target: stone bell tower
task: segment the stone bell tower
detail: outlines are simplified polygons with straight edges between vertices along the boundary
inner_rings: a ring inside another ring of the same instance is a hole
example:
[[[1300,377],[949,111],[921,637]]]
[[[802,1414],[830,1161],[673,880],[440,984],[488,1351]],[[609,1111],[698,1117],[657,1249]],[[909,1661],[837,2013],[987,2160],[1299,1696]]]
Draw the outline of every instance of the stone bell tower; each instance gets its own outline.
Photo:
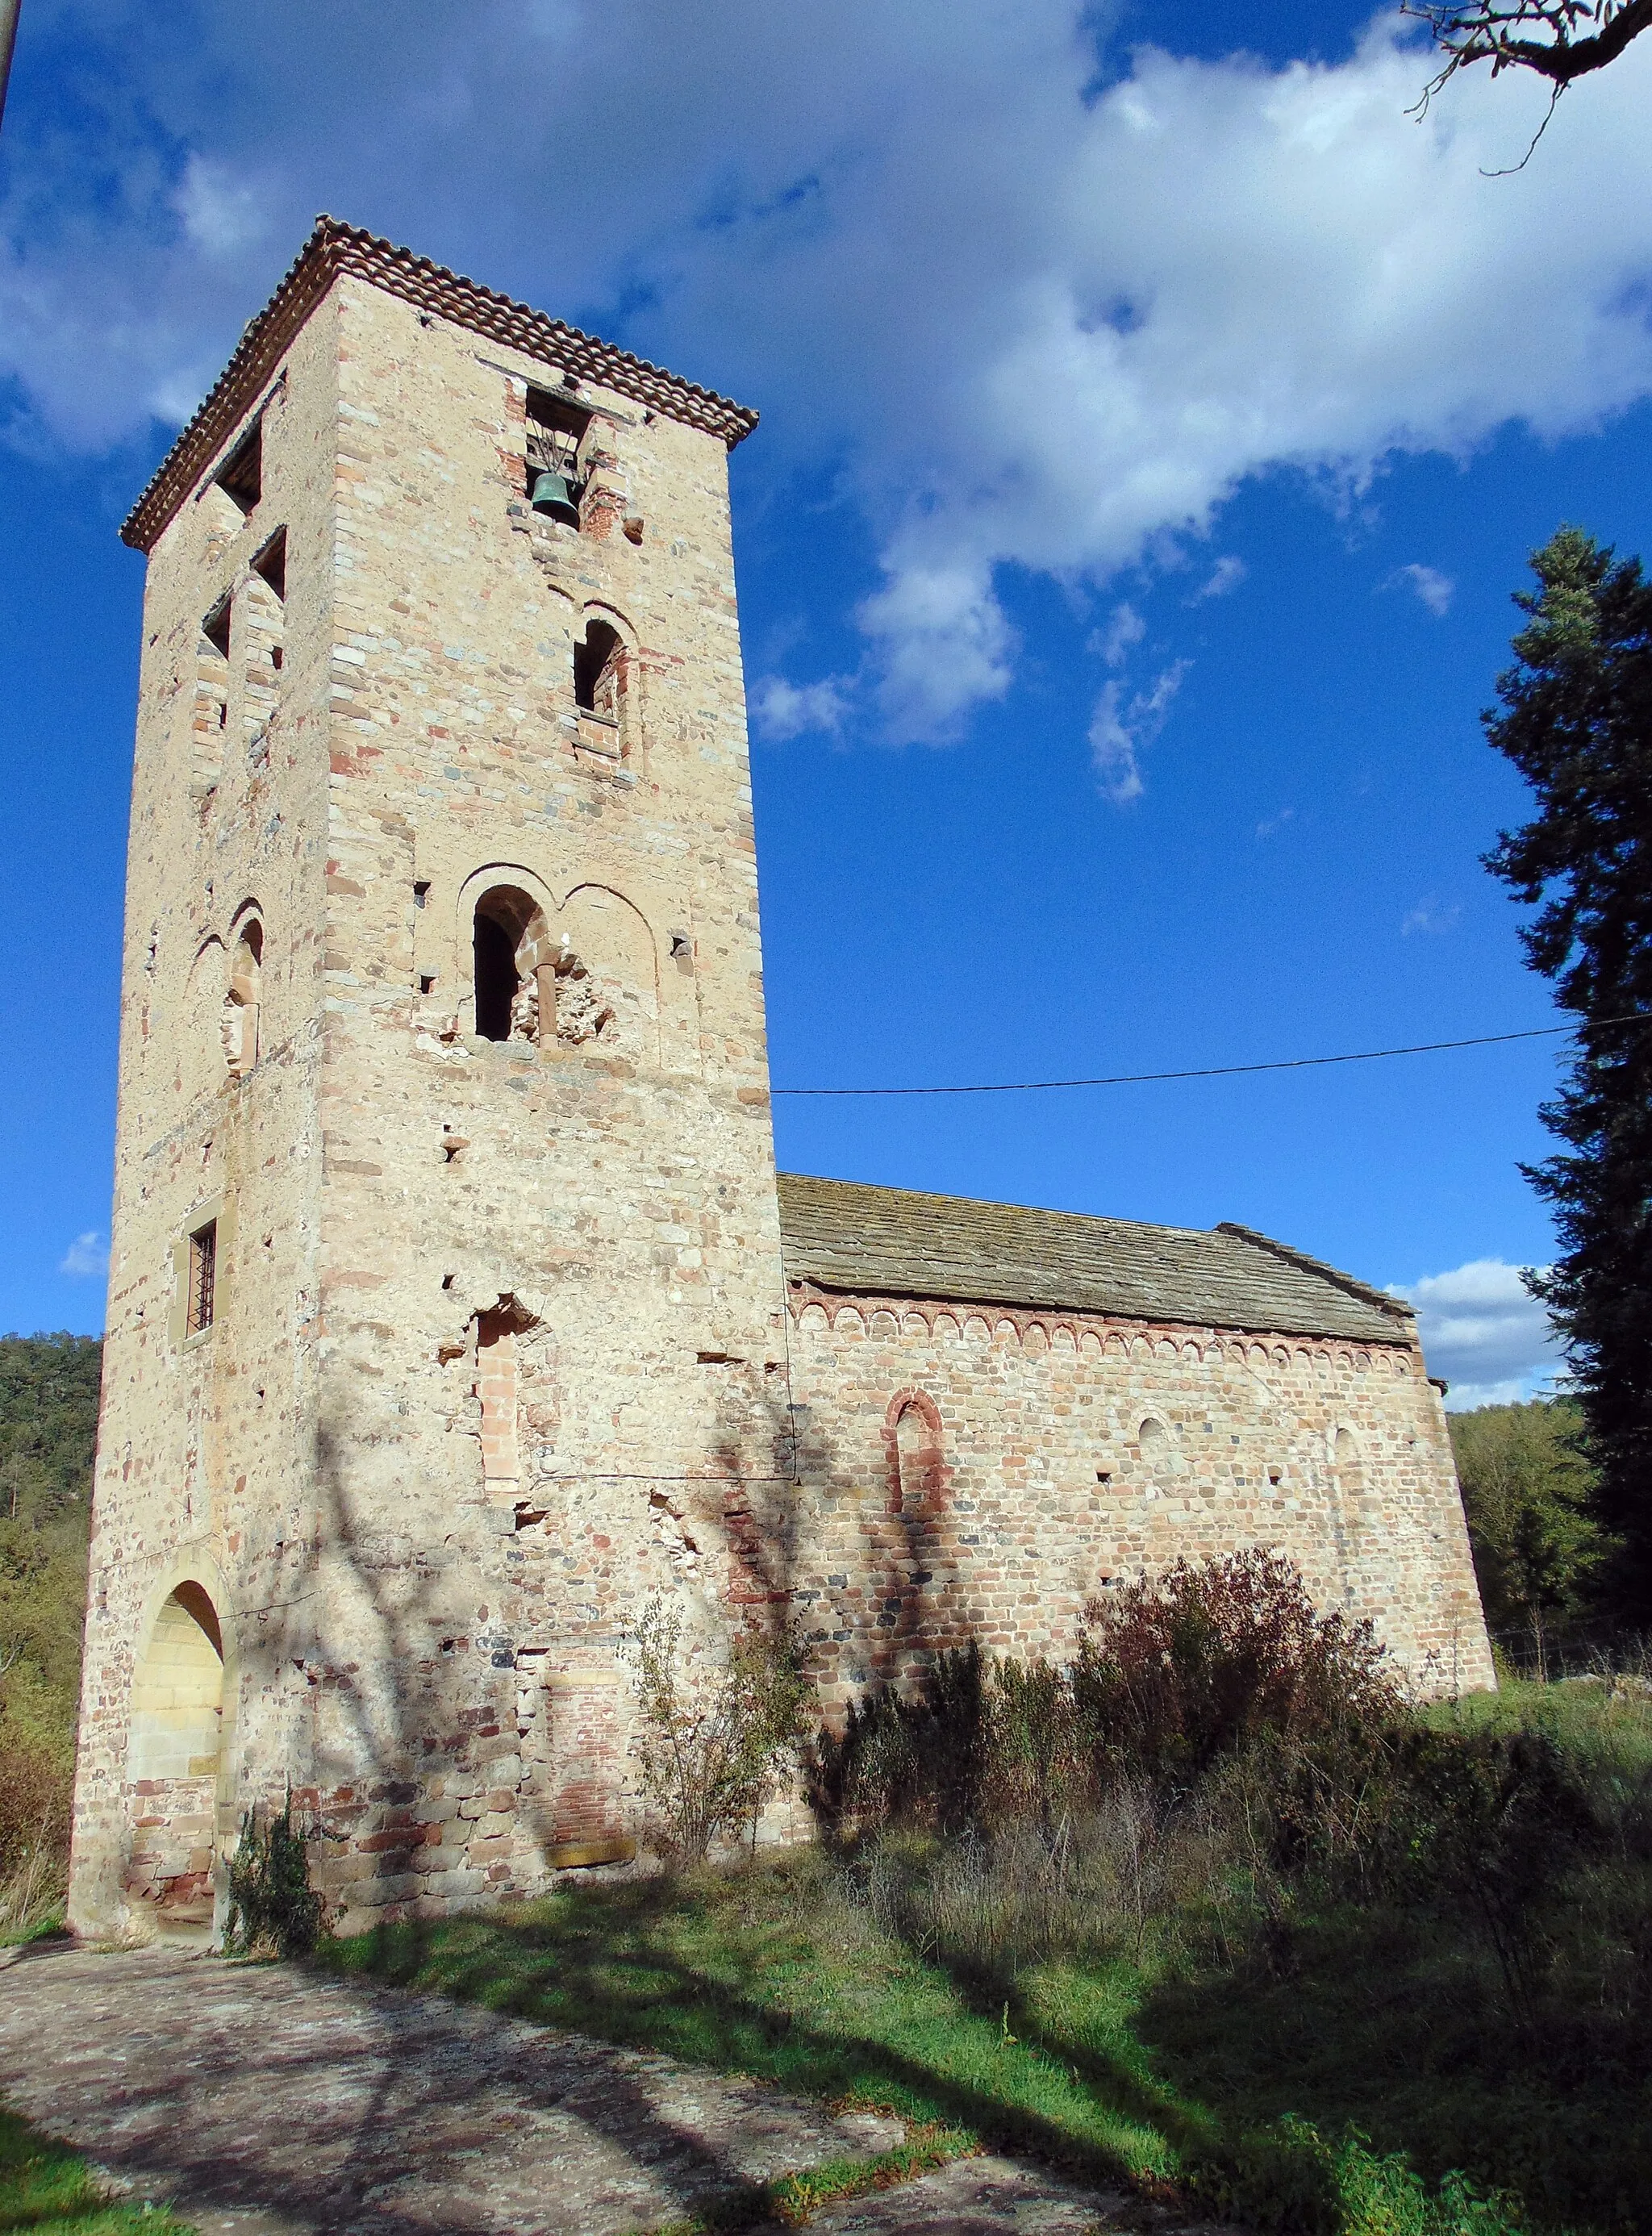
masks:
[[[625,1855],[633,1827],[622,1772],[629,1699],[615,1647],[648,1596],[667,1591],[714,1646],[729,1608],[766,1596],[760,1550],[791,1469],[751,804],[725,460],[755,415],[384,241],[324,218],[122,529],[148,559],[127,902],[115,1205],[70,1905],[82,1930],[204,1919],[244,1810],[294,1787],[328,1828],[317,1875],[349,1924],[536,1887],[559,1864]]]

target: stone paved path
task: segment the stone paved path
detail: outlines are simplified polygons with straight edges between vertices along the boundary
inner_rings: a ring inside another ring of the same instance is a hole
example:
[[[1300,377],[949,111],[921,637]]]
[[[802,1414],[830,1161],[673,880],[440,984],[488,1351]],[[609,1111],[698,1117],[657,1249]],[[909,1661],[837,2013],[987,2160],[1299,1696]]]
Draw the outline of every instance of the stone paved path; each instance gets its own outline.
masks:
[[[84,2150],[133,2194],[170,2201],[207,2236],[626,2236],[681,2216],[738,2182],[891,2147],[902,2133],[897,2122],[865,2116],[839,2119],[753,2081],[725,2078],[429,1996],[316,1977],[290,1967],[234,1967],[170,1948],[108,1953],[47,1943],[0,1969],[0,2094],[16,2109]],[[987,2157],[955,2164],[907,2187],[829,2207],[811,2226],[839,2236],[1081,2236],[1113,2223],[1122,2197],[1078,2190],[1038,2170]]]

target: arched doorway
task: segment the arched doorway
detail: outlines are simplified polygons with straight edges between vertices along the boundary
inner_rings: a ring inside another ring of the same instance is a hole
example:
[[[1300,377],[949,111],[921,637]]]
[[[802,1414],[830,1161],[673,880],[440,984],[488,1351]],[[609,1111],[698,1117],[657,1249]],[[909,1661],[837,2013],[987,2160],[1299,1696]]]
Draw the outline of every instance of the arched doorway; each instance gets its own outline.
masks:
[[[128,1891],[173,1917],[210,1915],[224,1709],[224,1666],[221,1628],[211,1598],[202,1586],[192,1581],[179,1583],[162,1603],[134,1675],[127,1778],[132,1837],[127,1878]]]

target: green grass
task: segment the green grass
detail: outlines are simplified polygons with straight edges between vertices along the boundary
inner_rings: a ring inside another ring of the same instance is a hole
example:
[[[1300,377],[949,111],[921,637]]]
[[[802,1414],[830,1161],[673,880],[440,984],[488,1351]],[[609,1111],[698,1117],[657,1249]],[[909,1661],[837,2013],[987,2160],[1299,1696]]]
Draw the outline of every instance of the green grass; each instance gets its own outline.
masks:
[[[1652,1770],[1652,1694],[1642,1689],[1642,1680],[1570,1679],[1548,1684],[1518,1680],[1505,1680],[1496,1693],[1471,1693],[1455,1701],[1438,1703],[1422,1712],[1426,1720],[1439,1726],[1451,1724],[1506,1733],[1519,1730],[1544,1732],[1575,1759],[1611,1758],[1636,1769]]]
[[[1341,2125],[1365,2126],[1392,2064],[1381,2061],[1366,2089],[1317,2090],[1288,2054],[1313,2022],[1280,2027],[1292,1996],[1227,1980],[1225,2010],[1213,1980],[1131,1962],[1044,1964],[1007,1982],[958,1977],[875,1928],[823,1856],[804,1853],[721,1878],[575,1888],[512,1916],[392,1927],[325,1949],[322,1961],[339,1971],[439,1992],[730,2073],[752,2074],[836,2105],[888,2108],[946,2139],[943,2156],[982,2145],[1030,2154],[1086,2175],[1232,2209],[1257,2228],[1365,2236],[1501,2236],[1522,2224],[1460,2182],[1433,2188],[1406,2164],[1402,2120],[1370,2146]],[[846,2168],[820,2168],[793,2193],[741,2193],[694,2227],[747,2226],[763,2213],[797,2220],[851,2180]],[[901,2179],[899,2169],[858,2170],[856,2182]],[[1269,2029],[1287,2055],[1272,2061]]]
[[[1003,2012],[975,2009],[964,1987],[883,1934],[839,1892],[826,1859],[806,1852],[728,1877],[574,1888],[510,1916],[389,1927],[325,1949],[322,1960],[340,1970],[429,1989],[725,2071],[756,2075],[794,2092],[851,2105],[889,2107],[912,2121],[958,2132],[963,2139],[1037,2151],[1098,2173],[1168,2175],[1175,2158],[1146,2074],[1109,2095],[1096,2092],[1064,2057],[1020,2035]]]
[[[0,2233],[30,2231],[43,2236],[192,2236],[187,2226],[163,2210],[111,2200],[79,2154],[43,2136],[23,2119],[0,2109]]]
[[[339,1970],[439,1992],[844,2105],[889,2107],[952,2154],[977,2145],[1035,2154],[1086,2175],[1231,2211],[1253,2228],[1305,2236],[1548,2236],[1569,2229],[1652,2235],[1652,1874],[1638,1833],[1652,1779],[1652,1699],[1631,1687],[1526,1685],[1426,1711],[1434,1722],[1546,1732],[1564,1752],[1617,1832],[1567,1870],[1540,1928],[1524,2003],[1512,1998],[1471,1899],[1315,1906],[1301,1893],[1264,1928],[1254,1908],[1190,1897],[1127,1955],[1106,1950],[1019,1966],[991,1939],[986,1959],[947,1961],[930,1931],[879,1927],[829,1856],[803,1851],[719,1877],[575,1886],[510,1915],[392,1927],[325,1949],[320,1961]],[[900,2179],[890,2167],[813,2169],[797,2193],[740,2192],[703,2226],[746,2226],[763,2210],[798,2219],[843,2182]]]
[[[760,2227],[803,2226],[827,2204],[902,2185],[977,2149],[975,2140],[961,2131],[920,2126],[912,2128],[905,2143],[866,2159],[829,2160],[768,2182],[745,2187],[688,2217],[655,2227],[647,2236],[729,2236],[729,2233]]]
[[[841,2104],[888,2107],[949,2154],[979,2145],[1037,2154],[1083,2174],[1232,2211],[1254,2228],[1304,2236],[1503,2236],[1584,2228],[1652,2233],[1652,2013],[1641,2007],[1652,1963],[1652,1874],[1629,1837],[1592,1853],[1559,1885],[1541,1942],[1542,1974],[1517,2009],[1471,1904],[1288,1906],[1263,1930],[1254,1909],[1193,1897],[1131,1950],[1017,1965],[992,1937],[986,1959],[946,1961],[930,1931],[881,1930],[828,1855],[806,1851],[721,1876],[573,1886],[510,1915],[389,1927],[322,1951],[332,1969],[448,1995]],[[1631,1687],[1523,1685],[1425,1712],[1432,1721],[1549,1733],[1597,1796],[1603,1823],[1631,1825],[1652,1780],[1652,1699]],[[795,2192],[740,2192],[700,2226],[734,2227],[769,2214],[799,2219],[845,2183],[900,2179],[893,2166],[813,2169]]]

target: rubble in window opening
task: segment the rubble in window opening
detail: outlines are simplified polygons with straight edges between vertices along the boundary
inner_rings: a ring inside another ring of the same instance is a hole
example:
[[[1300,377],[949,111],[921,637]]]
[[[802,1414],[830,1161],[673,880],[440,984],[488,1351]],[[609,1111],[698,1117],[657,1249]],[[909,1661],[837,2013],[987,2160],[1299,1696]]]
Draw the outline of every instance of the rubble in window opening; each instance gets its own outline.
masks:
[[[577,957],[567,952],[557,966],[556,1015],[556,1038],[565,1046],[578,1046],[606,1036],[613,1041],[620,1037],[612,1031],[616,1020],[616,1008],[609,989],[599,983]]]
[[[682,1511],[662,1489],[656,1487],[649,1492],[649,1504],[655,1536],[674,1568],[689,1575],[697,1568],[702,1557],[697,1542],[689,1532]]]

